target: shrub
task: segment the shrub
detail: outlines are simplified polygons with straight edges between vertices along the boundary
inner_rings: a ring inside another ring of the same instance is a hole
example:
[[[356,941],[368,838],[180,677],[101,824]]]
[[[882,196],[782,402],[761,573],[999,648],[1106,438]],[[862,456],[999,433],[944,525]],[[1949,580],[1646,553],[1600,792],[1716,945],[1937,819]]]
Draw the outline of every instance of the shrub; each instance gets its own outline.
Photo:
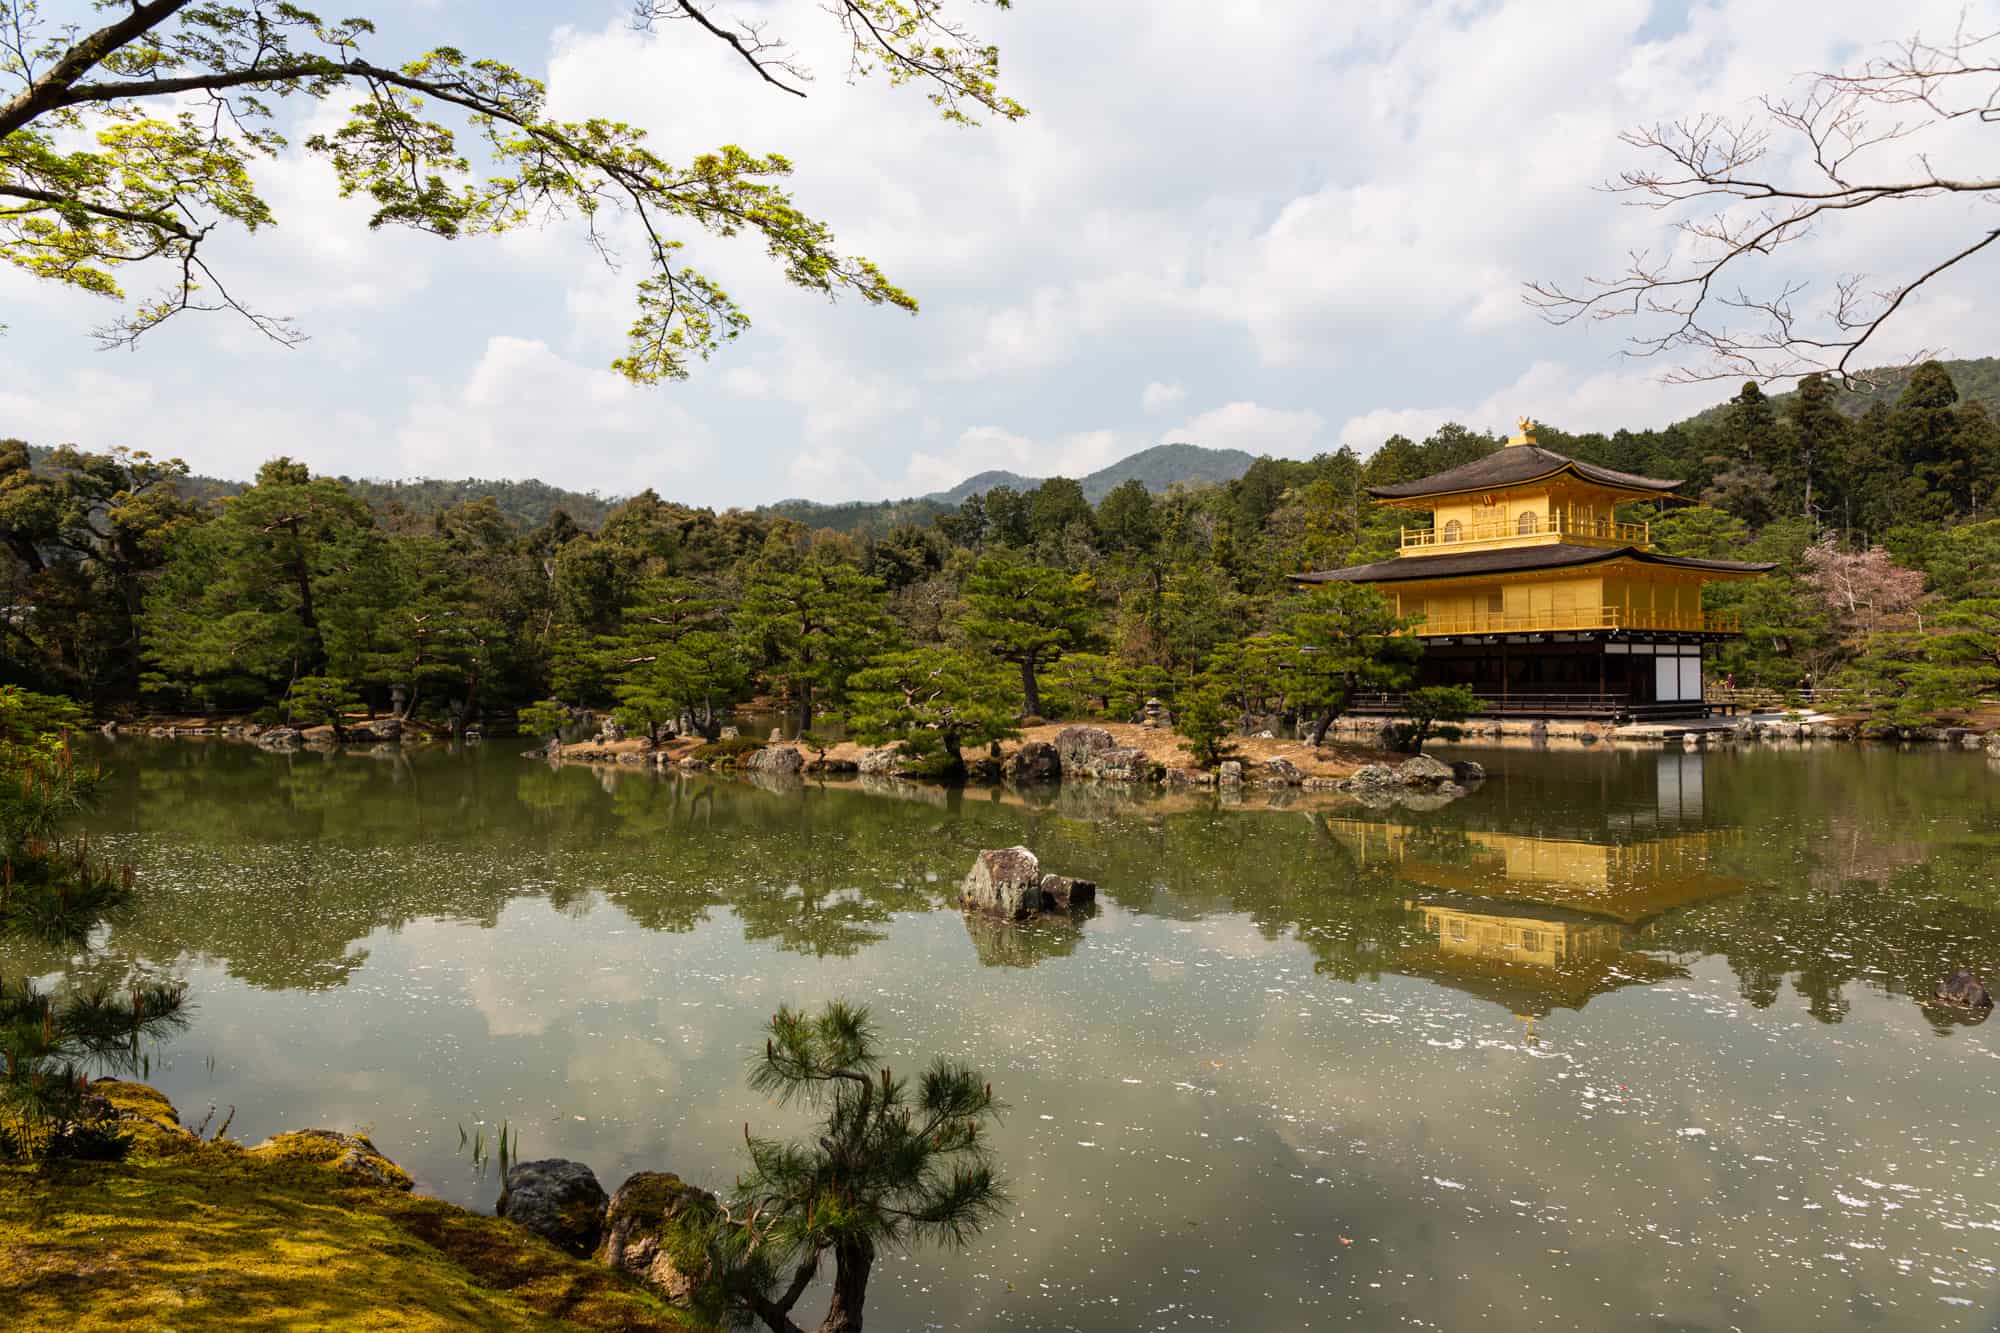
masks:
[[[521,733],[532,736],[559,736],[562,729],[569,721],[569,711],[558,701],[549,698],[526,706],[519,711],[518,726]]]
[[[1447,724],[1466,719],[1482,711],[1482,706],[1474,691],[1462,685],[1424,686],[1405,695],[1404,709],[1410,720],[1397,728],[1396,741],[1399,749],[1420,753],[1427,739],[1434,734],[1442,739],[1456,740],[1463,734],[1459,729]]]
[[[1213,768],[1229,755],[1227,740],[1234,729],[1233,717],[1221,689],[1213,685],[1207,685],[1182,697],[1174,725],[1174,731],[1186,740],[1197,763],[1204,768]]]

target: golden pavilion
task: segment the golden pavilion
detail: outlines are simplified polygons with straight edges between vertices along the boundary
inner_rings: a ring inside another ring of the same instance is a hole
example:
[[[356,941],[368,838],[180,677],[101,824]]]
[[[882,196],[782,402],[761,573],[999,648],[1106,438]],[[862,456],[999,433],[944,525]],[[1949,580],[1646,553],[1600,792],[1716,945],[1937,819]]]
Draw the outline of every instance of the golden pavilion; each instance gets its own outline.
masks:
[[[1669,500],[1682,482],[1637,476],[1573,459],[1536,445],[1530,419],[1522,418],[1520,433],[1485,458],[1415,481],[1369,488],[1378,503],[1429,515],[1429,524],[1403,528],[1397,557],[1361,566],[1293,575],[1299,583],[1353,582],[1374,586],[1393,600],[1401,616],[1420,618],[1412,632],[1424,639],[1417,685],[1463,684],[1479,694],[1487,714],[1635,719],[1701,716],[1705,710],[1701,663],[1706,645],[1741,632],[1736,618],[1705,610],[1702,594],[1707,583],[1759,576],[1772,565],[1663,555],[1652,550],[1648,523],[1618,521],[1618,505]],[[1353,712],[1394,712],[1401,699],[1388,694],[1350,700]]]

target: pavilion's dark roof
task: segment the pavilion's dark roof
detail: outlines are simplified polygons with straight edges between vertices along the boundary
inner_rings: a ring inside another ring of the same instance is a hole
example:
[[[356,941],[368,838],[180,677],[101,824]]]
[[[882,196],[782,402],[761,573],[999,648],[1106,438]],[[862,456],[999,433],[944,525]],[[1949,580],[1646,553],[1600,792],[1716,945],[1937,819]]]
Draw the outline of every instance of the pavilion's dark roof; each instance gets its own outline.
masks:
[[[1478,460],[1415,481],[1368,488],[1371,495],[1381,499],[1399,499],[1510,486],[1551,476],[1567,468],[1573,470],[1581,479],[1613,487],[1666,493],[1680,487],[1681,481],[1643,477],[1579,461],[1532,444],[1522,444],[1502,448]]]
[[[1553,544],[1451,554],[1403,557],[1342,569],[1309,572],[1289,576],[1295,581],[1305,583],[1355,582],[1375,583],[1578,567],[1624,558],[1651,565],[1726,573],[1764,573],[1775,567],[1772,563],[1738,562],[1663,555],[1628,546],[1611,548],[1562,544]]]

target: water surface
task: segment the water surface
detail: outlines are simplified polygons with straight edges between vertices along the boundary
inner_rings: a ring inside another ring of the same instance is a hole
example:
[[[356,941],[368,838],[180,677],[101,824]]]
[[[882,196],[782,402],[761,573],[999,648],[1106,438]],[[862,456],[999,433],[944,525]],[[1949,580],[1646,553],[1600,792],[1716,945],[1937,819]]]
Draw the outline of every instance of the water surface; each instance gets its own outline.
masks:
[[[190,1030],[153,1056],[151,1077],[191,1119],[218,1103],[246,1141],[305,1125],[364,1126],[430,1193],[490,1208],[498,1182],[465,1159],[458,1128],[512,1126],[526,1155],[584,1159],[610,1188],[632,1170],[667,1169],[719,1186],[735,1172],[744,1123],[780,1130],[798,1122],[744,1087],[745,1059],[772,1008],[844,996],[868,1002],[899,1068],[945,1051],[985,1069],[1011,1108],[997,1143],[1017,1207],[968,1253],[893,1258],[878,1270],[873,1317],[884,1329],[1499,1328],[1508,1329],[1993,1328],[2000,1243],[1993,1027],[1953,1024],[1913,1000],[1962,962],[2000,972],[2000,775],[1973,754],[1857,748],[1710,753],[1490,751],[1487,788],[1438,812],[1307,802],[1252,810],[1075,788],[1037,796],[771,786],[530,764],[508,743],[470,752],[274,756],[226,743],[128,742],[101,751],[112,777],[95,834],[139,869],[148,904],[78,970],[114,976],[135,965],[187,978],[198,1009]],[[949,901],[976,849],[1017,843],[1102,886],[1103,910],[1080,925],[1013,931],[963,919]]]

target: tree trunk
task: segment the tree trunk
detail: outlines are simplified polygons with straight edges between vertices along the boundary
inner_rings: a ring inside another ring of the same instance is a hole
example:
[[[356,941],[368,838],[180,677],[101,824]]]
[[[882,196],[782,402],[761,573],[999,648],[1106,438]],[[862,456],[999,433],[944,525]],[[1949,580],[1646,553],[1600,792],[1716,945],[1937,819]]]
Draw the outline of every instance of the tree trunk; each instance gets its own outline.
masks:
[[[1337,710],[1329,708],[1322,711],[1315,723],[1311,735],[1310,743],[1313,748],[1317,748],[1321,746],[1327,731],[1337,715]]]
[[[293,564],[291,575],[299,596],[299,614],[301,626],[305,633],[305,675],[319,674],[325,663],[325,650],[314,602],[310,567],[302,557]],[[296,537],[296,526],[292,530]]]
[[[1038,683],[1036,676],[1034,658],[1025,657],[1020,661],[1024,699],[1025,715],[1039,717],[1041,714]]]
[[[798,732],[802,734],[811,730],[813,714],[813,706],[811,684],[802,681],[799,686],[799,719]]]
[[[872,1243],[862,1240],[835,1247],[836,1266],[831,1297],[826,1315],[816,1333],[862,1333],[865,1295],[874,1256]]]

